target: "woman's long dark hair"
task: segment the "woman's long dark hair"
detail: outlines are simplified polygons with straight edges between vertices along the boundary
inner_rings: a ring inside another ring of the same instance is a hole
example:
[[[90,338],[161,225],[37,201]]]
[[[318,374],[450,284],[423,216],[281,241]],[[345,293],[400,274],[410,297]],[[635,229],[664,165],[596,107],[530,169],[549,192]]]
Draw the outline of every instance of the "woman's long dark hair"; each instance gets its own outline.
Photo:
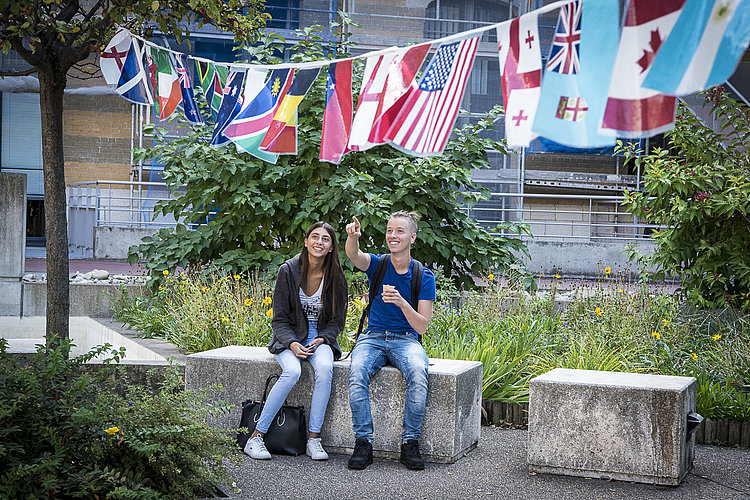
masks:
[[[331,305],[332,317],[336,310],[336,302],[338,298],[345,280],[339,257],[337,240],[334,229],[331,225],[325,222],[320,221],[313,224],[306,233],[305,238],[309,238],[312,231],[320,227],[324,228],[328,233],[331,239],[332,245],[331,251],[324,257],[323,268],[324,284],[323,293],[321,299],[324,305]],[[300,256],[301,283],[306,283],[309,266],[309,260],[307,248],[303,246]]]

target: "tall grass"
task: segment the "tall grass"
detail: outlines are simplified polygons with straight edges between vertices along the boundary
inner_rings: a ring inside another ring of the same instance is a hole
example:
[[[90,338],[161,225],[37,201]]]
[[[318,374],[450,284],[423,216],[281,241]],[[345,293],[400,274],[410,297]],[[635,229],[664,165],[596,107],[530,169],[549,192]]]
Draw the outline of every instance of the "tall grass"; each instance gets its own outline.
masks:
[[[582,369],[692,376],[698,380],[698,411],[705,417],[750,420],[750,320],[727,311],[710,312],[685,309],[673,295],[654,292],[646,286],[627,286],[615,279],[605,278],[592,287],[580,287],[571,291],[572,299],[563,307],[555,300],[556,288],[549,294],[532,295],[495,285],[485,293],[442,294],[435,306],[429,329],[422,339],[429,357],[479,361],[483,366],[483,395],[485,399],[509,402],[528,402],[528,384],[530,379],[556,367]],[[165,275],[149,297],[122,298],[116,306],[116,317],[136,327],[147,335],[165,338],[188,354],[227,345],[267,345],[271,335],[271,283],[256,276],[227,276],[217,271]],[[367,303],[366,290],[360,281],[351,287],[346,326],[338,339],[343,351],[351,350],[361,314]]]

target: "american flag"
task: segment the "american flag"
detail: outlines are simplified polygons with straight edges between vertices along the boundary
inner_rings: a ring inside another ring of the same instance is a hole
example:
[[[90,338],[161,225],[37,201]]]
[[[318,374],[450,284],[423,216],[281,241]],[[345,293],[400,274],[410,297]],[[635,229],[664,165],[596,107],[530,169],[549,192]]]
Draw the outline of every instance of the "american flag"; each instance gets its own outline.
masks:
[[[457,116],[458,109],[470,74],[480,37],[475,37],[456,42],[443,44],[439,47],[422,79],[418,88],[410,88],[404,104],[385,137],[395,148],[420,156],[438,154],[442,153]]]
[[[546,70],[564,74],[578,74],[580,71],[580,61],[579,56],[581,32],[581,14],[582,8],[580,0],[577,0],[569,4],[565,5],[561,8],[556,31],[551,47],[549,59],[546,66]]]

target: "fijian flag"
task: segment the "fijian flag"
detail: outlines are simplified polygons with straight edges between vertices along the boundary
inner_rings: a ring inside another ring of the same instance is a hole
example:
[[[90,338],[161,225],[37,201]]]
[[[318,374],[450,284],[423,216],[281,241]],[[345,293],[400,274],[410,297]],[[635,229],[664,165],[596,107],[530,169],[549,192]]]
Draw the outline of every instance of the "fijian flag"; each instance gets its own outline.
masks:
[[[320,155],[320,160],[338,164],[343,154],[348,151],[347,146],[351,129],[352,117],[352,91],[351,87],[352,73],[352,59],[330,64],[328,68],[326,98],[323,119]]]
[[[120,76],[116,90],[122,97],[134,103],[139,104],[153,105],[153,98],[148,83],[148,77],[143,62],[140,45],[137,39],[132,38],[128,54],[124,62],[122,72]]]
[[[432,59],[418,87],[410,91],[406,100],[386,136],[386,140],[396,148],[410,154],[417,156],[437,155],[442,153],[456,119],[458,111],[473,63],[480,37],[474,37],[457,42],[441,44]]]
[[[297,108],[318,75],[320,68],[298,70],[290,87],[284,96],[260,145],[260,149],[277,154],[297,154]]]
[[[199,111],[194,95],[192,82],[187,68],[186,59],[188,57],[180,53],[171,53],[173,60],[173,65],[177,73],[179,80],[182,97],[182,105],[185,117],[190,123],[195,124],[204,123]]]
[[[534,133],[563,145],[579,148],[603,147],[615,145],[615,138],[599,133],[606,103],[612,70],[617,50],[620,11],[619,0],[577,0],[561,7],[559,18],[549,59],[542,80],[539,103],[532,129]]]
[[[236,144],[238,151],[245,152],[270,163],[275,163],[278,155],[264,151],[259,149],[260,144],[272,121],[280,100],[284,96],[291,85],[294,74],[294,70],[290,68],[273,70],[265,85],[263,85],[264,72],[260,73],[249,69],[241,110],[224,131],[224,135]],[[257,77],[251,77],[253,73],[257,73]]]

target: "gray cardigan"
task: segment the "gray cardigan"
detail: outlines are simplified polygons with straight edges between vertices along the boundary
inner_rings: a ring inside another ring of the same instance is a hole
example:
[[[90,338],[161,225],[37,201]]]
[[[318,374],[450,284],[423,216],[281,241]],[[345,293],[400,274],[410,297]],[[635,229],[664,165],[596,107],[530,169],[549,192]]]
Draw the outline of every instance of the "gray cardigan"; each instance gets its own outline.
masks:
[[[308,335],[308,324],[306,316],[303,312],[299,297],[301,275],[299,254],[280,265],[273,295],[273,314],[272,325],[273,335],[267,347],[272,354],[277,354],[288,348],[292,342],[296,341],[304,344]],[[337,341],[338,334],[344,329],[347,309],[348,293],[346,280],[343,274],[339,277],[341,284],[335,312],[324,305],[318,320],[318,335],[331,347],[335,359],[341,358],[341,350]],[[323,298],[327,295],[330,283],[324,283]]]

